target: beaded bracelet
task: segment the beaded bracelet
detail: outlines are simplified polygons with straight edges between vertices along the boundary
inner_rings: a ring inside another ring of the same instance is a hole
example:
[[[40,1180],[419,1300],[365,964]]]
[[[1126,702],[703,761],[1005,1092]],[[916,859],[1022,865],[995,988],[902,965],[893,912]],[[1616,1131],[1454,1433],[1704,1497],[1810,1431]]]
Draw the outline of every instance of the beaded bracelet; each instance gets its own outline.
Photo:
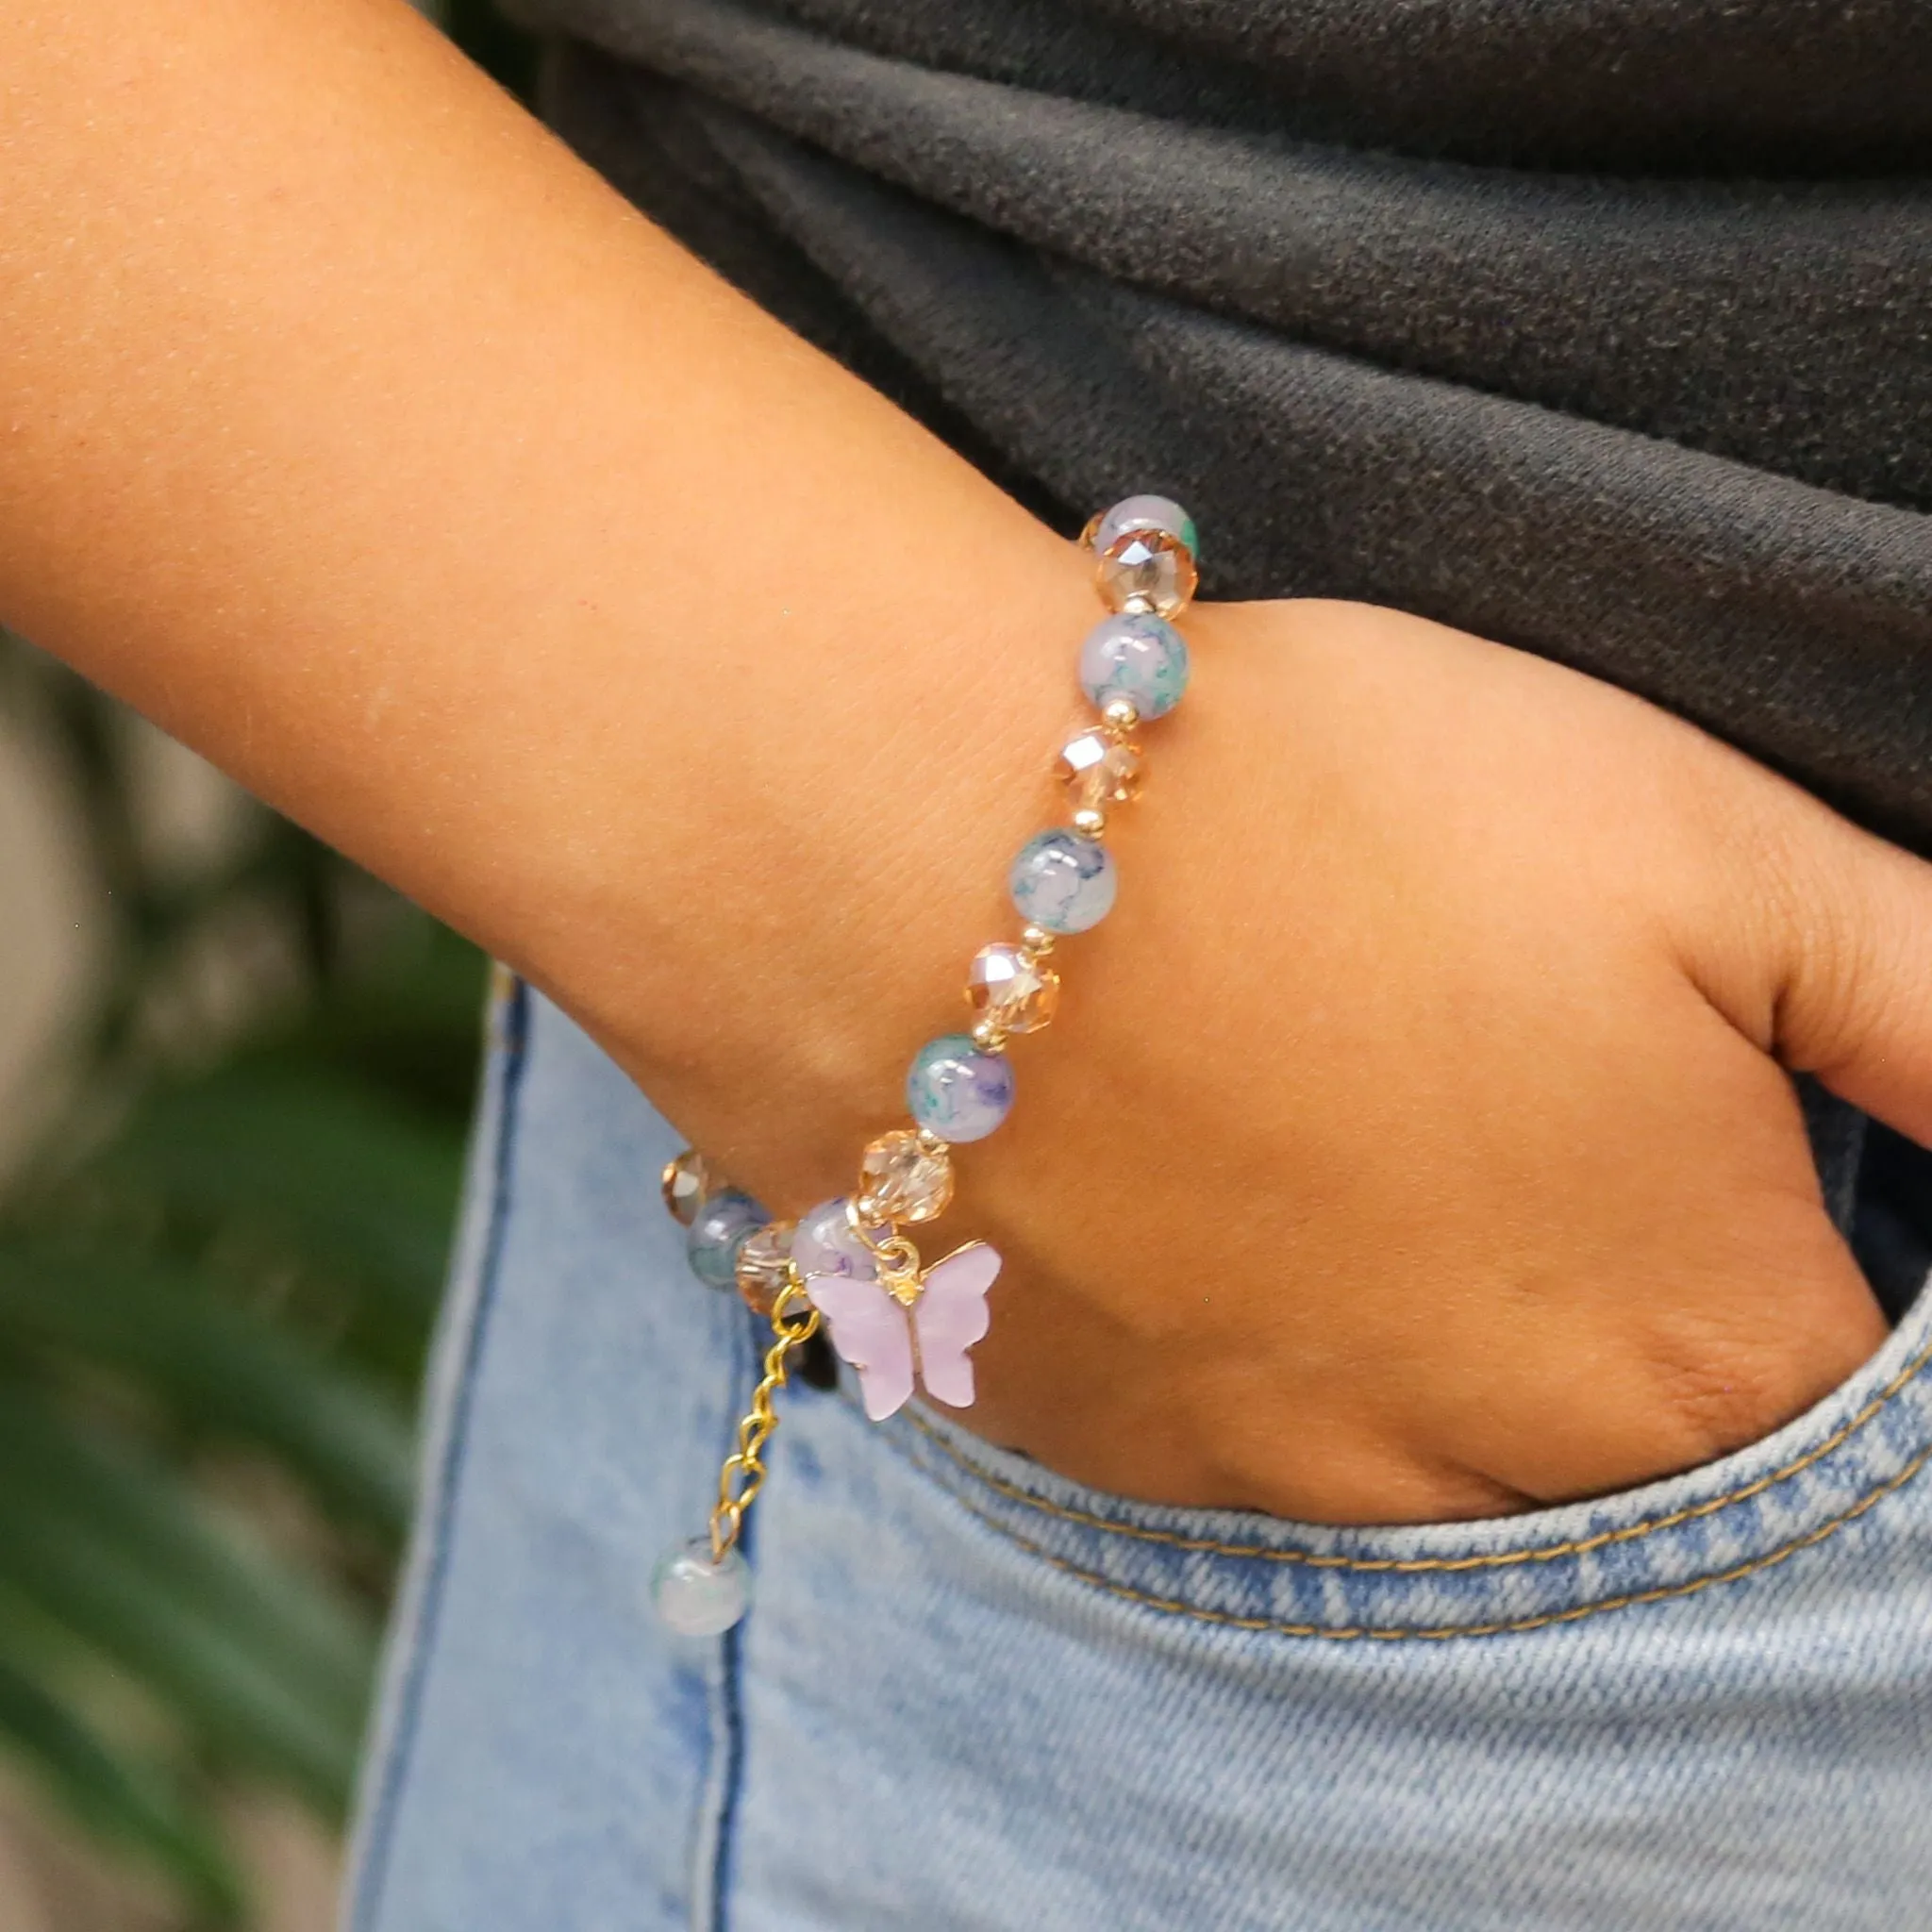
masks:
[[[912,1125],[885,1132],[864,1148],[856,1191],[812,1208],[796,1222],[776,1221],[693,1149],[667,1165],[661,1182],[667,1208],[687,1229],[691,1268],[709,1287],[737,1291],[772,1327],[760,1376],[722,1472],[708,1533],[670,1550],[653,1572],[652,1596],[661,1621],[682,1635],[713,1636],[736,1624],[749,1606],[750,1574],[739,1545],[747,1512],[766,1475],[761,1452],[777,1421],[772,1399],[788,1379],[791,1357],[825,1324],[835,1352],[857,1372],[867,1417],[882,1422],[905,1404],[917,1385],[947,1407],[970,1407],[975,1395],[970,1350],[989,1330],[988,1295],[1002,1262],[989,1243],[973,1241],[927,1266],[906,1229],[938,1219],[954,1195],[952,1146],[988,1137],[1008,1116],[1016,1090],[1007,1041],[1048,1025],[1057,1008],[1060,977],[1049,959],[1059,938],[1090,930],[1113,908],[1115,865],[1104,843],[1108,808],[1139,794],[1143,756],[1133,733],[1177,704],[1189,680],[1189,650],[1171,621],[1189,605],[1197,583],[1194,521],[1164,497],[1132,496],[1090,522],[1080,541],[1096,555],[1096,586],[1110,613],[1085,639],[1078,659],[1078,681],[1100,716],[1062,747],[1058,774],[1074,802],[1070,826],[1039,833],[1015,857],[1007,885],[1024,925],[1018,941],[984,946],[969,967],[966,995],[977,1017],[970,1031],[933,1039],[914,1058],[906,1085]]]

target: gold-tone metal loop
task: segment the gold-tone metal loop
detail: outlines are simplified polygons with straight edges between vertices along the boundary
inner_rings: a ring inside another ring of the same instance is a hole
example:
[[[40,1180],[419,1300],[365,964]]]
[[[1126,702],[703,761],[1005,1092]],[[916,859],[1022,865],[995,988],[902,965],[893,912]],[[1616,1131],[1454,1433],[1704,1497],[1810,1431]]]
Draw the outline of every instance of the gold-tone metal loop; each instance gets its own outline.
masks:
[[[854,1196],[846,1201],[847,1221],[855,1235],[879,1264],[881,1274],[897,1276],[917,1274],[922,1265],[918,1248],[890,1219],[869,1224],[863,1214],[861,1202]]]
[[[720,1562],[740,1538],[746,1513],[768,1474],[761,1454],[779,1419],[773,1403],[774,1395],[789,1380],[789,1357],[817,1332],[822,1320],[794,1268],[774,1298],[770,1317],[773,1338],[748,1410],[739,1423],[736,1446],[721,1467],[717,1501],[709,1520],[709,1539],[713,1563]]]
[[[875,1245],[874,1251],[880,1263],[882,1274],[893,1276],[918,1275],[922,1268],[922,1260],[916,1245],[907,1237],[896,1235]]]

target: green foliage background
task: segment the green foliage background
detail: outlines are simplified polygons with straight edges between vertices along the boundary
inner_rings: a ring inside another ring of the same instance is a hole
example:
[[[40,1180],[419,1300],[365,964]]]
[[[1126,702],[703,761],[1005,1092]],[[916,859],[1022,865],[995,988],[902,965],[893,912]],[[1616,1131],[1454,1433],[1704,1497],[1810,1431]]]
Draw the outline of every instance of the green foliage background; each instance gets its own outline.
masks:
[[[413,1409],[453,1221],[478,1050],[486,965],[474,950],[266,812],[232,858],[187,882],[145,857],[126,723],[114,704],[25,646],[0,636],[0,691],[45,724],[81,801],[90,865],[112,915],[112,958],[55,1117],[0,1198],[0,1752],[99,1846],[173,1887],[187,1932],[245,1927],[252,1916],[244,1879],[222,1824],[225,1792],[275,1785],[334,1822],[346,1811],[383,1618],[410,1510]],[[197,950],[240,913],[276,941],[279,989],[196,1051],[156,1024]],[[527,100],[536,51],[482,0],[450,0],[434,13],[467,53]]]
[[[142,857],[127,730],[109,701],[18,645],[5,665],[6,688],[53,730],[82,796],[92,866],[115,911],[112,961],[57,1115],[0,1204],[0,1745],[86,1831],[173,1881],[192,1927],[244,1925],[248,1901],[218,1820],[225,1790],[272,1783],[338,1819],[347,1800],[381,1621],[410,1505],[411,1412],[453,1216],[476,1057],[485,965],[472,950],[265,812],[231,859],[183,886]],[[239,911],[276,943],[275,996],[240,1002],[212,1056],[154,1024],[198,946]]]

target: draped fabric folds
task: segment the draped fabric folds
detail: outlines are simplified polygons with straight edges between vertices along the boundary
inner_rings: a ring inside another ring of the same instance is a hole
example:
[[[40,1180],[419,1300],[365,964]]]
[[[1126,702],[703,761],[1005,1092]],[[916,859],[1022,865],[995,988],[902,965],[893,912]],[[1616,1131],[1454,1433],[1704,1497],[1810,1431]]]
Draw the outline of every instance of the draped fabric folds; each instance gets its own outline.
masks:
[[[1130,488],[1159,487],[1189,501],[1213,537],[1206,588],[1216,595],[1337,594],[1394,604],[1578,666],[1686,714],[1919,852],[1932,851],[1932,8],[1781,0],[1720,12],[1654,0],[819,0],[757,12],[719,0],[517,0],[525,18],[559,37],[546,104],[559,129],[641,204],[775,311],[868,375],[1063,526]]]

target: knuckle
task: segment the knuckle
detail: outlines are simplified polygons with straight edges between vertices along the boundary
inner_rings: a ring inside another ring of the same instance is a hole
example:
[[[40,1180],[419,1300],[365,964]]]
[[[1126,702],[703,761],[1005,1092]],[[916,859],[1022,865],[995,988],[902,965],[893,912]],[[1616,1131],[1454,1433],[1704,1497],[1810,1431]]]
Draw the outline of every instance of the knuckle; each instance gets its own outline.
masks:
[[[1830,958],[1837,919],[1828,891],[1821,891],[1817,828],[1807,810],[1794,808],[1780,781],[1727,747],[1711,745],[1709,757],[1689,761],[1675,801],[1696,857],[1687,895],[1678,905],[1685,964],[1707,997],[1745,1036],[1769,1050],[1788,990],[1801,981],[1804,959]]]
[[[1685,1469],[1716,1459],[1764,1439],[1805,1412],[1845,1378],[1882,1338],[1883,1323],[1847,1256],[1824,1263],[1812,1272],[1767,1267],[1741,1293],[1736,1282],[1680,1304],[1677,1317],[1650,1338],[1645,1356],[1662,1435]]]
[[[1882,855],[1863,849],[1863,834],[1845,838],[1836,864],[1823,869],[1818,889],[1793,908],[1789,929],[1790,961],[1777,1011],[1776,1048],[1786,1063],[1799,1070],[1828,1074],[1866,1056],[1874,1040],[1896,1018],[1895,1006],[1921,979],[1911,969],[1914,924],[1908,896],[1889,890]]]
[[[1807,1407],[1807,1397],[1797,1393],[1797,1380],[1771,1351],[1734,1342],[1652,1363],[1652,1383],[1661,1424],[1659,1450],[1668,1447],[1674,1469],[1687,1469],[1720,1458],[1771,1434]]]
[[[1791,1066],[1807,1071],[1829,1067],[1857,1053],[1870,1012],[1871,991],[1895,941],[1890,908],[1871,878],[1872,841],[1819,802],[1766,771],[1752,774],[1762,782],[1739,787],[1726,767],[1708,775],[1715,797],[1707,822],[1715,837],[1725,924],[1746,958],[1758,962],[1748,976],[1762,987],[1762,999],[1721,1003],[1745,1032]]]

